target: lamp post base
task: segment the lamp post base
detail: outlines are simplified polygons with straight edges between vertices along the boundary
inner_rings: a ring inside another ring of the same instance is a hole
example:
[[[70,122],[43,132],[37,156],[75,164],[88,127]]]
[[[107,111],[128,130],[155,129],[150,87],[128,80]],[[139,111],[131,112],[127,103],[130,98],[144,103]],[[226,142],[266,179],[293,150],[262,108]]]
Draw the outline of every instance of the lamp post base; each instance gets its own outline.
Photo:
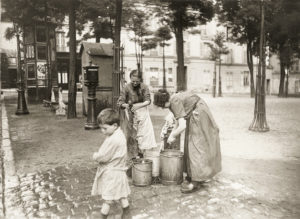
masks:
[[[18,98],[17,109],[15,113],[17,115],[24,115],[29,114],[29,111],[28,111],[26,102],[25,98],[25,94],[23,89],[18,89]]]
[[[85,128],[84,126],[85,130],[92,130],[99,129],[99,128],[98,124],[94,123],[85,123]]]

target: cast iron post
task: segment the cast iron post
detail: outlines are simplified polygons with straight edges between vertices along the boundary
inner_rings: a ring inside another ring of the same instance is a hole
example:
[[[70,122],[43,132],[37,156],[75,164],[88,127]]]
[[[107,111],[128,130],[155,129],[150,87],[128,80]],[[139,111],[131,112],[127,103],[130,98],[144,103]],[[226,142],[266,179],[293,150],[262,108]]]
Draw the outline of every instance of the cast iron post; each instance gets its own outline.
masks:
[[[98,66],[87,66],[85,67],[84,68],[85,72],[84,77],[84,83],[86,87],[87,85],[88,91],[88,98],[87,96],[88,103],[87,108],[88,106],[87,115],[87,120],[85,124],[85,129],[88,130],[98,129],[99,127],[97,121],[97,117],[95,107],[96,109],[96,88],[98,84]]]
[[[18,98],[17,109],[15,113],[17,115],[22,115],[29,114],[29,112],[27,108],[26,99],[25,101],[24,84],[24,79],[22,70],[21,65],[21,56],[20,41],[19,28],[14,23],[15,32],[16,30],[17,48],[17,67],[18,83],[17,81],[18,88],[17,93],[18,91]]]

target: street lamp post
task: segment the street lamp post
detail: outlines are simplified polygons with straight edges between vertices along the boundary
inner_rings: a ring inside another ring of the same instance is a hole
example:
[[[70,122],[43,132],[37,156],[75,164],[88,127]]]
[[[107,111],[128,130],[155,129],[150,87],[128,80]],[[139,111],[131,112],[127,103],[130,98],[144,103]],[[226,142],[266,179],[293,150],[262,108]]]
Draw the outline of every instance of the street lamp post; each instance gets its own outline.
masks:
[[[27,108],[26,100],[25,99],[24,84],[24,80],[23,73],[21,67],[21,57],[20,42],[20,38],[19,31],[18,27],[14,24],[14,28],[16,32],[17,46],[17,68],[18,80],[17,84],[18,90],[17,89],[18,95],[17,109],[15,113],[17,115],[22,115],[29,114],[29,112]],[[26,54],[23,55],[26,56]]]

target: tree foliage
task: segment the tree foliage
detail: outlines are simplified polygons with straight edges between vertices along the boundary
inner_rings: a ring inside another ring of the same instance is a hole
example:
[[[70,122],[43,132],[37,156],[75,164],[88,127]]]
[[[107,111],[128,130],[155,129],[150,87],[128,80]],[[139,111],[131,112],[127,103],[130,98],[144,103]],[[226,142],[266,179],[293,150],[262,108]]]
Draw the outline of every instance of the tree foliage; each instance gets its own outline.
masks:
[[[221,55],[223,54],[227,54],[230,52],[225,44],[226,40],[225,32],[217,32],[214,38],[213,39],[213,43],[206,43],[209,47],[211,51],[210,54],[210,58],[215,61],[215,69],[217,60],[219,61],[219,91],[218,95],[221,96],[222,96],[222,85],[221,78],[222,80],[221,73],[221,62],[222,64]],[[216,68],[214,71],[213,90],[213,94],[214,98],[215,96],[216,90],[215,92],[216,86]]]
[[[247,62],[250,74],[250,91],[251,97],[254,97],[255,90],[254,89],[254,71],[253,56],[258,55],[259,35],[260,28],[258,24],[260,20],[259,7],[259,1],[239,0],[216,0],[216,8],[218,16],[219,21],[225,25],[229,30],[231,35],[230,39],[234,42],[247,45]]]
[[[103,1],[95,0],[87,0],[82,2],[82,8],[81,12],[82,23],[86,24],[84,23],[90,22],[90,32],[86,33],[83,37],[83,39],[95,38],[96,42],[100,42],[100,38],[110,39],[108,38],[113,39],[114,38],[113,31],[115,15],[115,1],[107,0],[101,0]]]
[[[272,3],[269,17],[269,21],[267,26],[268,36],[269,45],[272,51],[278,55],[280,62],[280,80],[278,96],[284,96],[284,82],[286,74],[284,69],[289,69],[296,57],[300,57],[300,30],[299,26],[300,20],[300,2],[296,0],[291,0],[287,1],[283,0],[274,0]]]
[[[220,59],[222,54],[228,54],[229,52],[229,51],[226,45],[225,46],[226,38],[225,33],[223,32],[217,32],[214,38],[213,39],[213,43],[206,43],[209,47],[211,51],[210,54],[210,58],[211,60],[215,60]]]
[[[143,54],[145,50],[149,50],[156,47],[156,42],[151,39],[152,34],[153,36],[153,31],[150,30],[150,26],[149,22],[150,18],[150,14],[145,11],[145,9],[137,7],[133,7],[129,10],[131,10],[131,15],[128,19],[126,26],[128,30],[132,31],[133,35],[131,39],[135,44],[135,49],[137,65],[138,71],[141,77],[142,76],[143,62]]]
[[[183,32],[189,28],[194,27],[200,24],[204,24],[212,19],[214,15],[213,1],[207,0],[166,0],[162,1],[156,0],[148,0],[147,4],[152,4],[156,6],[155,15],[168,25],[174,33],[176,38],[177,58],[178,65],[177,78],[177,89],[178,91],[186,89],[186,81],[184,63],[184,45]]]
[[[169,27],[166,25],[159,27],[154,34],[156,40],[162,48],[163,47],[168,46],[170,45],[166,42],[171,39],[172,39],[171,31]]]

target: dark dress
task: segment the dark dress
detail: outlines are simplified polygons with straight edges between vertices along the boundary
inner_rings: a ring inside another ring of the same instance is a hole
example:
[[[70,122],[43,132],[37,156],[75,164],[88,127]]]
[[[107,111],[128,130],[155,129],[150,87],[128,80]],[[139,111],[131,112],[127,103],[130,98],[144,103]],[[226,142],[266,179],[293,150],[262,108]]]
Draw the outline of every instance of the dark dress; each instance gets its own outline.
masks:
[[[126,117],[124,113],[121,113],[122,121],[121,126],[126,136],[129,154],[129,157],[134,157],[138,154],[138,149],[143,150],[150,149],[157,146],[156,144],[154,132],[153,127],[147,106],[139,109],[134,113],[131,112],[131,110],[126,110],[128,117]],[[131,104],[140,103],[147,101],[151,102],[150,93],[148,86],[142,83],[136,88],[133,87],[132,83],[128,83],[124,88],[118,100],[118,105],[120,108],[123,103]]]
[[[189,92],[184,92],[173,95],[170,101],[170,108],[176,119],[185,118],[187,122],[184,147],[184,170],[193,181],[203,181],[212,177],[221,171],[221,156],[220,147],[219,130],[206,103],[197,95]]]

